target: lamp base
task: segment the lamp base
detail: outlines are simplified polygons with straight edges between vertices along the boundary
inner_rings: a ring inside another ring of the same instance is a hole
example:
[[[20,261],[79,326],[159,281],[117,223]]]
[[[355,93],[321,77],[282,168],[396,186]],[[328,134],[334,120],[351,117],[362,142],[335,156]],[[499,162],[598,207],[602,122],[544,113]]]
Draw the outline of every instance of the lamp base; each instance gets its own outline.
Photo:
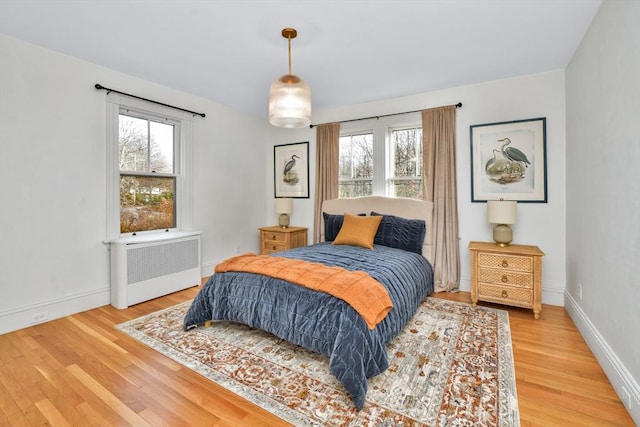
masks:
[[[513,237],[512,229],[506,224],[497,224],[493,230],[493,238],[497,245],[502,247],[509,246],[512,241],[512,235]]]
[[[280,214],[279,219],[279,224],[282,228],[286,228],[289,226],[290,222],[290,218],[288,214],[282,213],[284,214]]]

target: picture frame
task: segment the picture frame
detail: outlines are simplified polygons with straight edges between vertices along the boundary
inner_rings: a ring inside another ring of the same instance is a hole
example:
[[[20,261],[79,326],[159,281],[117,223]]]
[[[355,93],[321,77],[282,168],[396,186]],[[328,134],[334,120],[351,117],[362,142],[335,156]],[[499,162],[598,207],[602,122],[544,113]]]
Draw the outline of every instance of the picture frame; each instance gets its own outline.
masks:
[[[533,203],[547,203],[546,118],[538,118],[474,125],[470,126],[471,160],[471,202],[479,202],[502,199]]]
[[[296,143],[279,145],[274,146],[274,192],[275,198],[309,198],[309,142],[300,142]]]

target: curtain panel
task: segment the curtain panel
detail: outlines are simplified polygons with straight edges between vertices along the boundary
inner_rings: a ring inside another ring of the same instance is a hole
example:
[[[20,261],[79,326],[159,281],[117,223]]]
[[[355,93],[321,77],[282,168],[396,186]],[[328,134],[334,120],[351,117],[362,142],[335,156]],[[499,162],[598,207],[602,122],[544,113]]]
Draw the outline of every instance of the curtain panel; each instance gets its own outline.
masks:
[[[337,198],[339,194],[338,174],[339,160],[339,143],[340,123],[329,123],[317,125],[316,146],[316,184],[314,214],[314,244],[320,241],[322,218],[322,204],[325,200]]]
[[[432,241],[434,249],[434,268],[435,288],[437,292],[453,290],[459,288],[460,272],[460,264],[457,199],[456,164],[456,105],[422,110],[424,171],[423,172],[425,200],[434,202]]]

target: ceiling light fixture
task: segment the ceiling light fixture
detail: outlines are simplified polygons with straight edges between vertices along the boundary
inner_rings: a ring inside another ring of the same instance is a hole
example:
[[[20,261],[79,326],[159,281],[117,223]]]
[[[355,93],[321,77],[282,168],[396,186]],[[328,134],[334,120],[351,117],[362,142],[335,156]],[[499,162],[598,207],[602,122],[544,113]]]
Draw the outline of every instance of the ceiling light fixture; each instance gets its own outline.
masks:
[[[297,31],[292,28],[286,28],[282,30],[282,36],[288,40],[288,44],[289,72],[275,80],[270,87],[269,104],[269,123],[275,126],[286,128],[302,128],[310,125],[311,121],[311,92],[309,86],[299,77],[291,73],[291,40],[297,36]]]

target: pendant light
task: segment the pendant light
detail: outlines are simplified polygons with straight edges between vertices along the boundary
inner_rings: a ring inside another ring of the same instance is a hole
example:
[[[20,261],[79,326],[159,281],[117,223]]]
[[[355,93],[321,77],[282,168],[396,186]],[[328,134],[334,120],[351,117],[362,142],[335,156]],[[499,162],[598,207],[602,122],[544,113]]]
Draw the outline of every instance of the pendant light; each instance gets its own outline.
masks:
[[[288,40],[288,44],[289,72],[275,80],[270,87],[269,104],[269,123],[275,126],[286,128],[302,128],[310,125],[311,121],[311,92],[309,86],[299,77],[291,73],[291,40],[297,36],[297,31],[292,28],[286,28],[282,30],[282,36]]]

